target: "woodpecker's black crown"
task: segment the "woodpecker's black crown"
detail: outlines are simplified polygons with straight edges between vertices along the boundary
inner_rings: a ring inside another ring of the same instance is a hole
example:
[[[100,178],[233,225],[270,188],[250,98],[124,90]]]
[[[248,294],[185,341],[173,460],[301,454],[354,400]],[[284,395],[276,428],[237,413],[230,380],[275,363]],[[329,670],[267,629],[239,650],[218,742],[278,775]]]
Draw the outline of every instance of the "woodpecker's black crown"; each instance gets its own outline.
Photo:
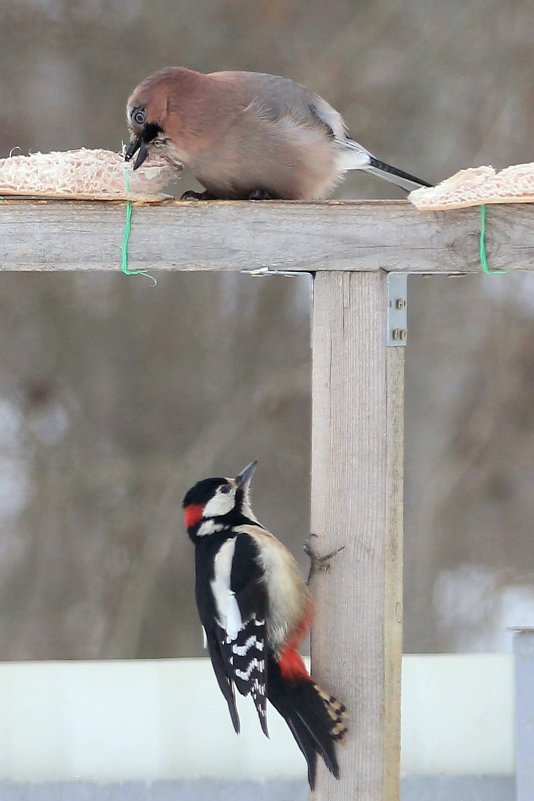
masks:
[[[204,506],[215,494],[218,487],[228,483],[228,479],[223,477],[212,477],[200,481],[190,488],[184,497],[182,506],[185,508],[190,505],[200,505]]]

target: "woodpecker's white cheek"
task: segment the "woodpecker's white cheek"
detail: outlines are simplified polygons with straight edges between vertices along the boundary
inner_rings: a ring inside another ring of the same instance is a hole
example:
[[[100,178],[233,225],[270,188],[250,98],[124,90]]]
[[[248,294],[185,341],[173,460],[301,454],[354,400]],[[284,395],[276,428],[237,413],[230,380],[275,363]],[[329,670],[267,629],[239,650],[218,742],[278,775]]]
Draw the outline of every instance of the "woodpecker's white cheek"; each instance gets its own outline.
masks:
[[[203,512],[203,517],[207,518],[223,516],[232,510],[234,506],[234,493],[232,492],[226,494],[222,493],[218,493],[211,498],[205,506]]]

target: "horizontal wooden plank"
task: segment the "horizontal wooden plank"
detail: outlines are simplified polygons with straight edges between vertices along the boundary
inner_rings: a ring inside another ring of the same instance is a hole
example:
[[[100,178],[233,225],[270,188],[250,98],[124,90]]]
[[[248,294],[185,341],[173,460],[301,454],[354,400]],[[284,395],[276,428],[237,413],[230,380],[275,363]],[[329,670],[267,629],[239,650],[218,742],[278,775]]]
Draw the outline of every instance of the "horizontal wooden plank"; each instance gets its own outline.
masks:
[[[129,250],[131,269],[166,270],[294,271],[343,270],[361,271],[394,270],[422,273],[467,273],[480,271],[479,248],[480,217],[478,208],[441,212],[419,212],[407,201],[333,201],[320,203],[282,202],[189,202],[170,201],[159,205],[135,206]],[[119,270],[125,203],[14,199],[3,198],[0,202],[0,270]],[[534,205],[519,204],[488,207],[487,216],[487,256],[492,269],[534,270]]]

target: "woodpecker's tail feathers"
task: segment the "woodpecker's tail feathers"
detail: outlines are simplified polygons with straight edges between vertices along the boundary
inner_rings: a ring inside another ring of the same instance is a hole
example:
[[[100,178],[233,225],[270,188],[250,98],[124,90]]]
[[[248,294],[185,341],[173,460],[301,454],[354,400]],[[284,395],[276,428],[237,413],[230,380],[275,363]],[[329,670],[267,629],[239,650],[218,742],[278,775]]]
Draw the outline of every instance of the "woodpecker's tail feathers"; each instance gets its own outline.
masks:
[[[332,722],[330,732],[330,736],[335,740],[342,740],[347,730],[345,721],[348,717],[348,713],[345,705],[333,696],[328,694],[320,688],[317,684],[313,684],[314,688],[321,698],[325,706],[328,715]]]
[[[369,166],[361,167],[362,170],[385,180],[393,183],[409,192],[422,187],[430,187],[432,185],[423,180],[416,177],[371,156]]]
[[[272,661],[269,665],[268,699],[286,721],[308,764],[308,781],[312,790],[315,784],[317,755],[320,754],[329,770],[335,777],[339,779],[339,767],[336,754],[335,743],[343,738],[346,731],[344,720],[347,715],[344,705],[335,698],[324,692],[310,677],[296,676],[292,679],[285,678],[281,672],[278,664]]]

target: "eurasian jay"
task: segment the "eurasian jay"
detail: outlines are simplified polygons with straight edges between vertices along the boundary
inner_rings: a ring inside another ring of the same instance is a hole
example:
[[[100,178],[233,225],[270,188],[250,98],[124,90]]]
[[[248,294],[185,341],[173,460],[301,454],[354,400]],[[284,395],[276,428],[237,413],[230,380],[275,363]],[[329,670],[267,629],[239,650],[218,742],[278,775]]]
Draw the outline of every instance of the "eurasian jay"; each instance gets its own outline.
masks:
[[[127,162],[137,153],[134,169],[138,168],[152,150],[180,169],[186,167],[205,188],[205,193],[187,192],[184,196],[202,199],[291,199],[316,200],[328,197],[347,171],[359,169],[391,182],[408,191],[430,184],[377,159],[366,149],[348,136],[346,124],[340,114],[321,97],[290,79],[261,73],[226,71],[205,74],[182,67],[167,67],[149,76],[138,85],[128,100],[127,116],[132,139],[125,155]]]

